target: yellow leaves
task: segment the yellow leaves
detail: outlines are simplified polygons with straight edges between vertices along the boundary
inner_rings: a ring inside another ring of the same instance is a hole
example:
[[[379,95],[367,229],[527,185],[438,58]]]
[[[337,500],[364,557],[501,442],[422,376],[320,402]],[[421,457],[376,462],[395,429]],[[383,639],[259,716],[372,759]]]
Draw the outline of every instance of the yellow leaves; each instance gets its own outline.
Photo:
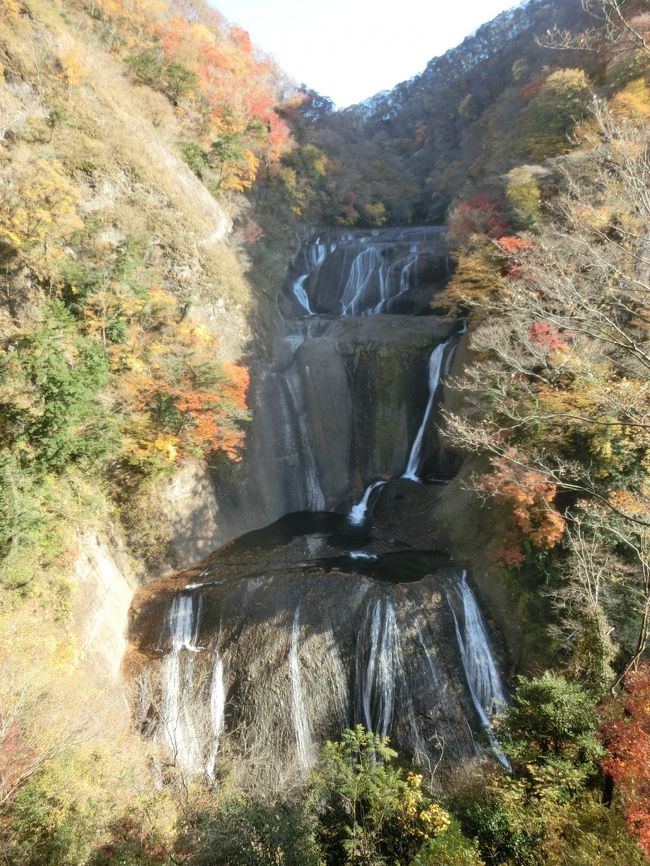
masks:
[[[295,190],[297,186],[297,175],[295,170],[289,167],[283,167],[279,173],[280,179],[287,189],[291,191]]]
[[[19,17],[21,8],[19,0],[2,0],[2,8],[0,8],[0,20],[7,18],[11,20]]]
[[[484,305],[486,300],[499,294],[503,285],[503,280],[496,265],[487,252],[481,249],[467,252],[461,252],[458,256],[454,274],[444,291],[437,296],[435,300],[436,306],[448,306],[450,310],[455,311],[468,307],[481,309]]]
[[[245,149],[242,160],[234,164],[229,163],[227,169],[227,173],[221,184],[221,189],[237,192],[241,192],[252,186],[258,171],[260,162],[258,158],[250,149]]]
[[[615,96],[611,102],[611,107],[615,113],[624,117],[630,117],[636,121],[641,121],[650,119],[650,87],[643,77],[631,82],[621,91]]]
[[[63,74],[69,87],[76,87],[81,83],[84,67],[82,62],[84,54],[83,50],[78,46],[69,49],[59,56],[59,61]]]
[[[630,490],[615,490],[609,494],[608,500],[611,506],[617,510],[629,516],[646,519],[650,518],[650,500]]]
[[[205,348],[213,347],[216,342],[216,338],[205,325],[185,321],[178,327],[177,332],[179,338],[184,345]]]
[[[506,196],[513,209],[515,215],[524,228],[529,228],[535,225],[541,216],[541,192],[539,184],[530,167],[526,166],[521,166],[511,170],[507,175]]]
[[[57,244],[84,225],[77,214],[78,192],[57,160],[41,158],[32,163],[15,166],[11,177],[6,177],[0,189],[0,239],[19,252],[32,252],[32,258],[38,257],[37,251],[54,252]]]
[[[402,794],[401,809],[404,823],[411,826],[415,833],[423,839],[429,839],[446,831],[451,824],[451,815],[437,803],[430,801],[422,790],[422,775],[409,772],[406,779],[407,785]]]
[[[422,825],[421,835],[425,837],[429,837],[443,833],[447,831],[451,823],[451,817],[448,812],[436,803],[432,803],[427,809],[419,812],[419,819]]]
[[[214,45],[216,40],[214,34],[203,24],[199,22],[195,22],[189,27],[188,34],[188,38],[198,43],[206,43],[210,45]]]
[[[177,437],[170,434],[159,434],[154,441],[152,445],[153,449],[161,454],[165,459],[171,463],[176,461],[178,454],[178,450],[177,446],[178,442]]]

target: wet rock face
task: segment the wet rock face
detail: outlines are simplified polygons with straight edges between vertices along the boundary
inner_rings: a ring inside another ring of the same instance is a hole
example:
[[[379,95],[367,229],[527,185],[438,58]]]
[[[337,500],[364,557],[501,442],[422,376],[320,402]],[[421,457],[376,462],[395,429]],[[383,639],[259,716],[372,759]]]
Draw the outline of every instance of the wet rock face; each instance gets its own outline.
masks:
[[[215,778],[225,757],[246,758],[272,776],[302,777],[313,764],[323,741],[358,723],[390,740],[402,754],[439,771],[438,781],[485,754],[500,755],[490,724],[490,713],[506,701],[491,638],[463,569],[438,552],[393,543],[413,517],[408,508],[416,501],[428,530],[435,519],[427,514],[432,486],[421,483],[432,475],[453,475],[458,457],[442,451],[435,432],[441,385],[460,339],[459,324],[422,314],[446,270],[445,238],[440,229],[340,233],[319,239],[303,247],[281,302],[286,317],[271,359],[257,377],[251,402],[256,407],[243,465],[219,483],[221,541],[284,518],[225,546],[198,567],[146,587],[134,602],[128,670],[140,685],[137,713],[145,729],[181,769]]]
[[[458,324],[427,315],[431,299],[449,277],[447,239],[443,228],[413,228],[329,233],[304,244],[279,299],[280,312],[271,359],[257,370],[249,401],[255,408],[242,465],[236,468],[217,471],[218,525],[214,538],[215,546],[289,513],[305,510],[328,510],[360,494],[370,481],[402,475],[428,401],[427,372],[431,352],[458,330]],[[456,468],[438,446],[432,417],[422,451],[422,468],[425,473],[450,474]]]
[[[326,233],[303,245],[298,254],[280,301],[282,311],[288,319],[309,315],[350,316],[386,314],[420,315],[427,312],[433,292],[443,287],[451,274],[445,228],[417,227]]]
[[[416,564],[409,554],[372,543],[361,551],[350,550],[359,539],[343,530],[344,517],[320,515],[321,525],[291,537],[301,527],[286,521],[224,548],[201,567],[145,589],[135,603],[130,636],[141,668],[152,677],[148,701],[139,710],[157,736],[188,770],[214,775],[224,748],[232,755],[245,752],[279,771],[291,766],[299,776],[312,767],[321,744],[357,722],[390,739],[397,749],[427,765],[440,764],[440,779],[480,754],[481,711],[490,711],[492,702],[504,700],[500,682],[473,681],[466,658],[482,660],[492,652],[487,641],[477,644],[465,602],[462,571],[430,554]],[[350,554],[366,556],[356,561]]]

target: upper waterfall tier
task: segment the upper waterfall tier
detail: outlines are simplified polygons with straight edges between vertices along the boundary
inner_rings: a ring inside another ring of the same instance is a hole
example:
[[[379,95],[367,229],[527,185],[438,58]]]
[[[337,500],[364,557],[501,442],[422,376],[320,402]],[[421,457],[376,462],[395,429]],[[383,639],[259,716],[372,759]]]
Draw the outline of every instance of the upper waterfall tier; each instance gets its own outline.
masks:
[[[433,293],[442,287],[449,278],[448,246],[445,227],[416,227],[410,228],[331,232],[304,243],[297,256],[281,299],[281,310],[287,318],[298,318],[316,315],[347,316],[386,314],[421,314],[427,311]]]
[[[449,275],[449,248],[446,230],[437,226],[327,232],[300,246],[288,279],[277,300],[281,315],[272,317],[267,356],[253,367],[249,400],[254,409],[241,464],[218,468],[217,545],[293,512],[349,508],[372,482],[404,476],[417,480],[451,477],[458,468],[458,456],[445,447],[437,432],[438,403],[444,394],[444,376],[462,337],[462,323],[430,314],[432,298],[444,287]],[[363,509],[362,522],[370,513]],[[432,369],[432,359],[441,363]]]

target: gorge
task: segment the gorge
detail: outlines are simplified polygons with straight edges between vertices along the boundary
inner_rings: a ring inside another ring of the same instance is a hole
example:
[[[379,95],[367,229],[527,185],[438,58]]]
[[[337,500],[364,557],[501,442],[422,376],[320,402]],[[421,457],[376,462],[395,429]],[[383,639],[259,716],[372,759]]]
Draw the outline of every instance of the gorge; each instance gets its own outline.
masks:
[[[650,24],[646,0],[522,0],[397,87],[339,112],[327,97],[295,82],[210,0],[0,0],[0,863],[21,866],[647,866],[650,849],[650,286],[649,278]],[[381,21],[394,45],[406,14],[397,7]],[[326,10],[341,32],[351,22]]]
[[[245,752],[265,776],[303,774],[313,766],[321,744],[356,724],[386,738],[439,780],[486,752],[506,763],[490,727],[490,716],[507,702],[499,660],[462,564],[440,550],[420,550],[387,536],[373,520],[373,510],[384,491],[425,484],[442,488],[458,467],[459,458],[446,452],[435,433],[438,398],[464,328],[463,323],[430,315],[431,300],[450,277],[447,241],[443,227],[334,232],[303,243],[278,303],[282,314],[273,336],[274,353],[253,382],[257,411],[248,434],[246,456],[230,495],[219,503],[224,531],[251,530],[209,556],[205,564],[149,585],[136,597],[130,632],[142,691],[136,703],[143,724],[183,769],[215,779],[221,754]],[[402,494],[401,510],[408,510],[408,495]]]

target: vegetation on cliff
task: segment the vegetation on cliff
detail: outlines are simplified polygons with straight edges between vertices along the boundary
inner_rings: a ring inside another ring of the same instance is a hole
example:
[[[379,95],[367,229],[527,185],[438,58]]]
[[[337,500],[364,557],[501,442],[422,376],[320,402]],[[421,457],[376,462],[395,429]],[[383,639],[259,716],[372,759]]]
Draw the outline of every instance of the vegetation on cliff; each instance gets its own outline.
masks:
[[[202,0],[5,0],[0,7],[0,463],[0,659],[0,855],[7,864],[88,866],[229,863],[477,865],[642,864],[650,853],[648,663],[650,572],[648,489],[648,203],[650,102],[647,12],[638,0],[563,3],[533,0],[499,17],[411,81],[339,115],[318,94],[294,92],[271,60]],[[71,582],[79,528],[118,520],[143,561],[165,547],[155,510],[160,481],[187,457],[237,461],[247,414],[248,373],[242,362],[253,304],[246,273],[252,259],[256,287],[280,274],[288,245],[311,225],[366,226],[445,219],[457,244],[455,275],[435,308],[468,316],[475,362],[459,384],[466,397],[463,411],[447,418],[447,436],[490,459],[491,469],[473,480],[477,493],[506,510],[512,529],[489,551],[521,593],[544,594],[552,614],[551,639],[560,674],[521,680],[499,730],[513,773],[486,767],[479,779],[462,779],[446,803],[434,800],[421,778],[398,765],[388,744],[359,729],[326,746],[318,769],[301,792],[273,803],[260,792],[235,791],[224,776],[219,792],[172,766],[161,783],[157,752],[126,727],[119,702],[99,689],[71,627]]]

